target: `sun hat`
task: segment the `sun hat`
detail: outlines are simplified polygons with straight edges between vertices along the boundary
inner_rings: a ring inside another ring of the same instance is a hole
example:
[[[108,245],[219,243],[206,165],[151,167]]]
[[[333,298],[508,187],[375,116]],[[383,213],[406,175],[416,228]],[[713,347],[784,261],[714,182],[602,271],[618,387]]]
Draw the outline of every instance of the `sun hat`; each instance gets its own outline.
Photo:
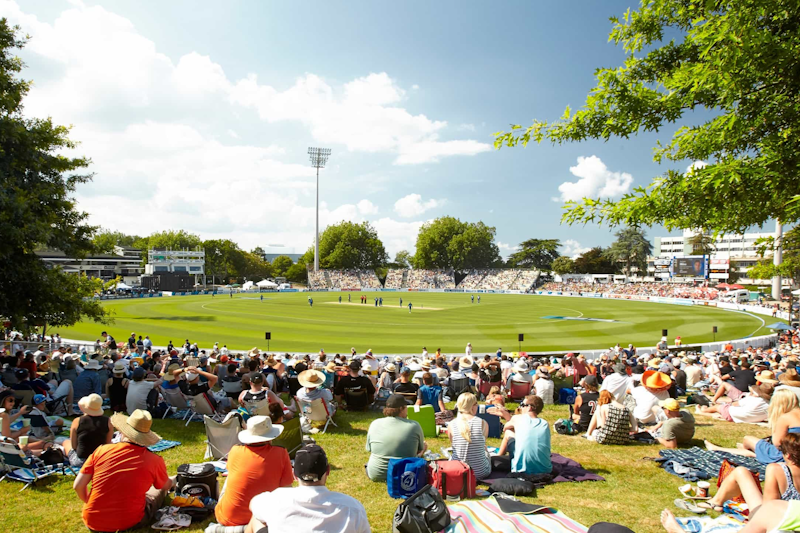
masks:
[[[309,444],[299,449],[296,453],[294,465],[294,474],[297,479],[306,482],[319,482],[328,470],[328,460],[324,450],[319,445],[313,444]]]
[[[669,399],[659,402],[659,405],[664,409],[669,411],[676,412],[680,411],[680,404],[676,399],[670,398]]]
[[[150,446],[157,443],[162,437],[151,431],[152,423],[152,417],[149,412],[137,408],[129,417],[121,413],[114,414],[111,418],[112,425],[126,437],[131,441],[142,446]]]
[[[528,364],[523,361],[519,361],[514,365],[513,370],[518,373],[527,373],[529,370]]]
[[[102,408],[103,402],[102,397],[95,393],[94,393],[80,399],[78,403],[80,410],[88,416],[102,416],[104,413]]]
[[[581,380],[585,383],[583,384],[585,385],[596,388],[598,387],[598,381],[596,376],[594,375],[587,375]]]
[[[255,444],[268,442],[276,438],[283,432],[284,426],[279,424],[273,424],[269,416],[265,416],[259,415],[248,418],[245,430],[239,432],[238,437],[239,441],[244,444]]]
[[[760,383],[773,384],[778,383],[778,380],[775,379],[775,374],[771,371],[765,370],[760,373],[756,375],[756,381]]]
[[[42,394],[35,394],[32,400],[32,405],[37,405],[46,402],[46,396]]]
[[[768,403],[769,403],[771,399],[774,392],[774,385],[770,383],[762,383],[750,387],[750,391],[758,396]]]
[[[118,376],[123,375],[124,375],[126,371],[126,367],[125,366],[122,362],[118,361],[114,364],[113,370],[113,374]]]
[[[800,374],[793,368],[788,368],[785,372],[778,377],[778,381],[784,385],[789,386],[796,387],[800,387]]]
[[[394,361],[397,363],[402,363],[403,360],[401,356],[395,356]]]
[[[468,356],[464,356],[459,359],[459,365],[463,367],[471,367],[474,362],[473,358]]]
[[[671,378],[667,375],[661,372],[654,370],[648,370],[643,373],[641,381],[643,386],[649,390],[657,392],[668,389],[671,386],[672,382]]]
[[[423,370],[428,370],[430,369],[432,364],[430,360],[426,360],[424,361],[423,361],[421,365],[420,365]]]
[[[621,374],[627,374],[626,366],[625,363],[619,362],[615,364],[613,368],[616,373]]]
[[[173,381],[177,378],[176,377],[173,373],[176,369],[177,370],[181,368],[180,364],[174,363],[168,366],[167,370],[164,375],[164,379],[167,381]]]
[[[316,370],[305,370],[299,374],[297,378],[300,385],[309,388],[316,388],[321,386],[325,384],[326,379],[325,375],[321,372]]]
[[[336,364],[332,361],[329,361],[325,367],[325,370],[329,372],[334,372],[336,367]]]
[[[397,371],[397,366],[391,363],[386,365],[385,370],[388,372],[393,373]]]
[[[101,367],[98,361],[94,359],[90,359],[86,364],[84,368],[86,370],[99,370],[102,368]]]

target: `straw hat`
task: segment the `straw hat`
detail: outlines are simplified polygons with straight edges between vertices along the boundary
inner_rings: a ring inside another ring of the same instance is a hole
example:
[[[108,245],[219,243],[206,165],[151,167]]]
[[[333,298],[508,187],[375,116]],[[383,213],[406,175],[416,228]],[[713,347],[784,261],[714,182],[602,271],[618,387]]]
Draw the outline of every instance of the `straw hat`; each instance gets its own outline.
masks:
[[[672,382],[671,378],[667,375],[661,372],[654,370],[648,370],[643,373],[641,381],[643,386],[652,392],[656,392],[666,390],[671,386]]]
[[[126,367],[125,366],[122,362],[118,361],[119,362],[116,362],[113,368],[113,373],[115,376],[119,376],[124,375],[126,371]]]
[[[464,356],[459,359],[459,366],[460,366],[464,368],[471,368],[471,367],[474,363],[474,361],[472,357],[466,356]]]
[[[152,415],[147,411],[136,409],[131,415],[126,417],[123,413],[117,413],[111,417],[111,421],[112,425],[131,441],[142,446],[150,446],[157,443],[162,437],[151,431],[152,421]]]
[[[94,359],[90,359],[86,364],[84,368],[86,370],[99,370],[102,368],[101,367],[98,361]]]
[[[428,370],[431,368],[432,364],[433,363],[429,360],[426,360],[422,362],[421,367],[424,370]]]
[[[329,361],[325,367],[325,370],[329,372],[334,372],[336,368],[336,364],[332,361]]]
[[[514,365],[513,370],[518,373],[527,373],[529,370],[528,364],[523,361],[519,361]]]
[[[163,377],[165,381],[173,381],[177,378],[173,375],[174,370],[180,369],[181,367],[179,364],[175,363],[169,365]]]
[[[305,370],[299,374],[297,378],[299,383],[303,386],[309,388],[316,388],[321,386],[325,384],[326,379],[325,375],[321,372],[316,370]]]
[[[760,383],[773,384],[778,383],[778,380],[775,379],[775,374],[771,371],[765,370],[760,373],[756,375],[756,381]]]
[[[385,369],[387,372],[394,373],[397,371],[396,365],[395,365],[391,363],[387,365],[386,365]]]
[[[278,437],[284,429],[283,425],[276,424],[272,424],[270,417],[266,416],[252,416],[247,421],[247,429],[239,432],[238,437],[239,441],[244,444],[255,444],[268,442]]]
[[[750,391],[760,397],[765,401],[769,403],[771,399],[774,392],[774,385],[770,383],[762,383],[750,387]]]
[[[800,375],[795,369],[791,368],[785,372],[778,377],[778,381],[784,385],[789,386],[796,387],[800,387]]]
[[[102,408],[103,402],[102,397],[95,393],[94,393],[80,399],[78,403],[80,410],[88,416],[101,416],[105,413]]]

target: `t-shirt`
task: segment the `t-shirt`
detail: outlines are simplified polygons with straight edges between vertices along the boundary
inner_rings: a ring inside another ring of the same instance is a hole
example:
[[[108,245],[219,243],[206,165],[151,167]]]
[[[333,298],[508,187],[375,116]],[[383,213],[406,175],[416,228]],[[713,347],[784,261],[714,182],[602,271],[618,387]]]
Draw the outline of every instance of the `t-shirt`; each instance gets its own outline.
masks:
[[[270,492],[280,487],[290,487],[294,479],[289,455],[285,448],[267,444],[259,446],[235,445],[229,453],[227,463],[228,474],[224,494],[215,508],[216,520],[224,526],[248,525],[252,515],[249,505],[253,497],[263,492]]]
[[[344,396],[345,392],[345,389],[358,390],[366,389],[368,396],[373,396],[375,392],[375,388],[370,379],[364,376],[353,377],[348,375],[339,378],[335,388],[335,394],[338,396]]]
[[[761,398],[757,396],[746,396],[737,401],[738,405],[729,407],[729,413],[734,422],[741,423],[759,423],[767,420],[769,404]]]
[[[626,375],[615,373],[604,379],[600,390],[607,390],[613,395],[618,402],[622,402],[626,394],[627,390],[633,387],[633,382],[631,378]]]
[[[134,381],[130,381],[128,385],[126,399],[126,409],[129,414],[136,410],[136,409],[147,410],[147,396],[154,386],[154,382],[144,381],[138,382]]]
[[[667,440],[674,440],[679,444],[688,444],[693,438],[695,430],[695,420],[692,414],[687,411],[680,411],[680,417],[670,418],[661,426],[661,438]]]
[[[528,474],[550,473],[552,469],[551,454],[551,438],[549,425],[547,421],[539,418],[533,418],[527,415],[515,415],[512,419],[515,435],[515,442],[512,460],[512,472],[524,472]]]
[[[681,389],[685,391],[687,388],[687,375],[682,369],[676,369],[675,372],[674,381],[674,385]]]
[[[374,481],[386,481],[388,462],[390,458],[399,458],[414,457],[424,449],[424,436],[420,424],[416,421],[398,417],[385,417],[374,420],[369,426],[365,449],[371,453],[367,466],[367,475]]]
[[[439,403],[442,397],[442,391],[441,387],[435,386],[423,385],[418,392],[418,399],[422,401],[422,405],[433,405],[434,413],[438,413],[440,410]]]
[[[755,371],[742,369],[730,372],[730,377],[735,387],[742,392],[749,392],[749,387],[756,385]]]
[[[685,372],[687,379],[687,385],[691,387],[703,379],[703,371],[701,367],[695,364],[691,364],[686,367]]]
[[[409,383],[395,382],[392,388],[393,392],[400,393],[409,393],[417,394],[419,387],[416,383],[408,382]]]
[[[543,403],[546,405],[553,404],[554,400],[554,384],[551,379],[543,378],[538,378],[533,385],[535,395],[542,399]]]
[[[660,401],[666,400],[670,397],[668,391],[662,391],[655,393],[651,392],[641,385],[640,387],[633,388],[631,394],[636,403],[633,414],[636,419],[642,422],[648,422],[655,421],[655,416],[652,409],[657,406]]]
[[[145,504],[145,494],[152,486],[160,490],[169,480],[163,458],[141,446],[127,442],[113,444],[107,444],[99,447],[88,457],[80,472],[91,477],[91,489],[88,502],[84,506],[82,515],[84,522],[89,529],[102,532],[111,532],[129,529],[138,524],[144,518]]]
[[[330,533],[370,533],[371,529],[363,505],[351,496],[331,491],[323,486],[300,486],[295,488],[281,488],[255,496],[251,501],[250,507],[254,517],[267,525],[270,533],[295,533],[316,531]]]

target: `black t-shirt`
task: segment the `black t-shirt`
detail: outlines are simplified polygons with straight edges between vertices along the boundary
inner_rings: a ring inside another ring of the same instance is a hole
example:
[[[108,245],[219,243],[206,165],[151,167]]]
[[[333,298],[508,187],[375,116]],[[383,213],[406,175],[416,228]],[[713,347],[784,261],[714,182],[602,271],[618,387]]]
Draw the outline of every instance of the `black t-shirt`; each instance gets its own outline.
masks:
[[[362,376],[353,377],[349,375],[347,376],[340,377],[335,388],[335,394],[338,396],[344,396],[345,389],[356,390],[366,389],[368,396],[374,396],[375,390],[374,386],[369,378]]]
[[[581,431],[587,431],[592,417],[597,407],[597,403],[599,396],[599,392],[586,392],[581,394],[581,398],[582,402],[579,411],[580,416],[579,423]]]
[[[719,367],[721,377],[729,374],[734,371],[733,367],[730,365],[724,366],[724,368],[721,364]]]
[[[749,391],[749,387],[756,385],[755,372],[749,369],[743,370],[733,371],[729,374],[734,385],[737,389],[745,393]]]
[[[117,349],[117,343],[113,337],[114,336],[108,335],[106,339],[106,341],[108,344],[109,349]]]
[[[179,387],[184,394],[191,397],[197,396],[204,393],[215,410],[217,407],[215,397],[210,392],[210,388],[207,382],[198,381],[198,383],[189,385],[185,380],[179,380]]]
[[[678,388],[679,388],[685,391],[687,388],[687,377],[685,372],[680,369],[676,369],[674,380]]]
[[[392,388],[394,393],[416,394],[420,387],[415,383],[410,382],[406,383],[398,382],[393,384]]]

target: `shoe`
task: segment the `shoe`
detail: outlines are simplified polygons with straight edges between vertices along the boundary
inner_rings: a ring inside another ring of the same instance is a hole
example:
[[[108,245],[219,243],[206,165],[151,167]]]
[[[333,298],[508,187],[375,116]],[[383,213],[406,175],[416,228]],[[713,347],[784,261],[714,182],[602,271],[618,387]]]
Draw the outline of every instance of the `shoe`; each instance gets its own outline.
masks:
[[[699,506],[690,501],[681,499],[674,499],[674,505],[680,509],[697,514],[704,514],[706,511],[706,509]]]

